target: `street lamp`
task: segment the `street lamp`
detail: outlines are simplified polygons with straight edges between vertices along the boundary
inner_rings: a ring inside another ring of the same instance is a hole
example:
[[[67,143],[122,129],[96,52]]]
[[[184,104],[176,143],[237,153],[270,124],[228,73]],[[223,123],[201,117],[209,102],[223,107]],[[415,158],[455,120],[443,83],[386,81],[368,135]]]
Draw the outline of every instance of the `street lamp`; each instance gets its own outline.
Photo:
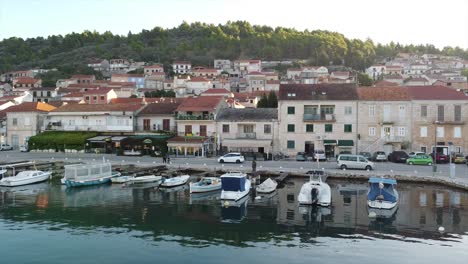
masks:
[[[439,124],[439,121],[435,121],[434,123],[435,129],[434,128],[435,133],[434,138],[433,157],[433,175],[434,177],[437,170],[437,164],[436,166],[437,159],[436,155],[437,139],[437,124]]]

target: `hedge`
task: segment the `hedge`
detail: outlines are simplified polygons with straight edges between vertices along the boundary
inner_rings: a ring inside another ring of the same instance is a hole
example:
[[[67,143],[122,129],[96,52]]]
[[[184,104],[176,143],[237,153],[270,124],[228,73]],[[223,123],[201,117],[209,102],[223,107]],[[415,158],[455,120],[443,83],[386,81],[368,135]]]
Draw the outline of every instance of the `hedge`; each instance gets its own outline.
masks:
[[[37,149],[41,150],[46,149],[54,149],[60,151],[64,151],[64,149],[68,149],[83,150],[87,139],[97,136],[99,134],[96,132],[64,132],[52,131],[48,131],[37,135],[30,138],[28,142],[28,146],[30,150]]]

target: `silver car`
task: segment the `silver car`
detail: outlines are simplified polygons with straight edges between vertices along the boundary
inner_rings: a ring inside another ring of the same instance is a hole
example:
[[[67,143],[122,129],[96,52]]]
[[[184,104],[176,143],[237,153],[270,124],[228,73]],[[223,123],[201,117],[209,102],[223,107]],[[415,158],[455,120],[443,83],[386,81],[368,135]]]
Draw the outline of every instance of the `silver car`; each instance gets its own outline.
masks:
[[[368,160],[368,159],[361,155],[355,155],[343,154],[338,156],[337,161],[337,165],[340,169],[344,170],[349,169],[364,169],[368,171],[373,170],[374,168],[374,163]]]

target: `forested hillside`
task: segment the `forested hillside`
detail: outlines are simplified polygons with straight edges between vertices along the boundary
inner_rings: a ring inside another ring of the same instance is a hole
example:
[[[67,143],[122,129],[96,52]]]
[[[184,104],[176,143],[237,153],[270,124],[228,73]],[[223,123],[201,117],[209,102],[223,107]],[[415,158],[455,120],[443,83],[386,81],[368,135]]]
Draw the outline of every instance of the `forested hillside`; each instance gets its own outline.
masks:
[[[177,59],[191,60],[195,65],[204,65],[209,66],[215,58],[237,59],[242,58],[258,58],[264,60],[297,59],[304,59],[311,65],[318,65],[341,64],[361,70],[374,63],[377,58],[394,57],[398,52],[429,53],[460,56],[468,60],[468,50],[449,47],[439,50],[432,45],[404,46],[393,43],[386,45],[374,44],[371,39],[366,40],[350,39],[339,33],[326,31],[300,31],[289,28],[252,25],[244,21],[228,22],[224,25],[217,25],[201,23],[183,23],[179,26],[171,29],[165,29],[158,27],[135,34],[129,32],[127,36],[114,35],[110,32],[99,33],[87,31],[80,33],[71,33],[64,36],[56,35],[45,38],[41,37],[27,39],[15,38],[4,39],[0,44],[0,72],[36,67],[51,68],[56,67],[60,68],[87,63],[94,58],[128,58],[136,61],[159,62],[168,64]]]

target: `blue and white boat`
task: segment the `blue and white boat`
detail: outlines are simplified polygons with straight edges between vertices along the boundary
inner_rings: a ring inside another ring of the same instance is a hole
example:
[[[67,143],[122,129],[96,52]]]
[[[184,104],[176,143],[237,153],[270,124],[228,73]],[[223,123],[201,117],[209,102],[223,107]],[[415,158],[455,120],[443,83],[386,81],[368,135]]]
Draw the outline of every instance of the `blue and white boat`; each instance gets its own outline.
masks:
[[[251,187],[251,181],[247,177],[246,173],[236,172],[231,172],[224,174],[220,177],[221,179],[222,190],[221,195],[221,200],[227,200],[236,202],[240,200],[249,194]]]
[[[83,164],[65,165],[65,176],[63,179],[63,183],[68,187],[77,187],[95,185],[107,183],[111,182],[111,178],[120,176],[121,174],[118,172],[111,172],[111,163],[107,162],[101,163],[87,164]]]
[[[249,196],[244,196],[243,198],[234,203],[230,203],[226,202],[221,207],[221,222],[224,223],[239,223],[246,217],[247,213],[247,206],[249,198]]]
[[[196,193],[209,192],[216,191],[221,189],[221,181],[219,178],[215,177],[204,177],[199,181],[194,183],[190,183],[190,193]]]
[[[395,179],[372,177],[369,179],[368,204],[369,208],[384,209],[391,209],[398,205],[399,196],[395,186],[398,183]]]

